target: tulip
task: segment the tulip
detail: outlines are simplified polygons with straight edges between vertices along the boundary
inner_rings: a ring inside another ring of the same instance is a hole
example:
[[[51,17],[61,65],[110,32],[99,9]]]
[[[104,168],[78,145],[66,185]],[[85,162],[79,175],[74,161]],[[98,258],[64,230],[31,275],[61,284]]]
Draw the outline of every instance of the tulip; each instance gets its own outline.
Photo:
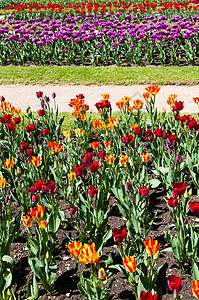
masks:
[[[88,166],[88,167],[92,173],[94,173],[98,171],[99,169],[99,163],[97,161],[90,163]]]
[[[196,297],[198,300],[199,298],[199,280],[194,280],[192,284],[192,286],[191,290],[195,298]]]
[[[150,238],[148,238],[146,242],[145,240],[144,243],[145,249],[148,255],[154,255],[159,251],[160,245],[157,240],[154,240]]]
[[[90,244],[92,245],[86,244],[85,243],[81,250],[80,254],[79,258],[78,256],[80,262],[84,264],[92,263],[96,263],[99,259],[100,258],[99,256],[99,252],[96,252],[96,248],[95,243]]]
[[[113,236],[114,236],[116,241],[118,242],[122,242],[126,237],[126,227],[122,228],[124,229],[120,229],[114,228],[112,234],[113,232]]]
[[[5,166],[9,169],[12,167],[14,167],[14,160],[12,157],[9,161],[9,159],[5,160],[4,161]]]
[[[152,85],[154,86],[150,86],[145,88],[147,91],[148,92],[152,94],[154,96],[158,95],[157,94],[160,90],[160,86],[158,85]]]
[[[37,194],[33,194],[32,196],[32,200],[35,204],[36,203],[39,201],[39,196]]]
[[[78,207],[74,205],[69,205],[69,213],[68,211],[69,217],[74,216],[76,216],[78,211]]]
[[[38,167],[41,163],[41,161],[40,156],[31,156],[33,157],[29,159],[33,166]]]
[[[4,188],[6,184],[6,179],[2,177],[0,179],[0,188]]]
[[[178,198],[174,198],[172,197],[168,199],[167,200],[168,204],[170,207],[174,207],[177,206],[178,202]]]
[[[175,198],[175,195],[179,196],[184,194],[186,190],[187,185],[185,183],[181,182],[176,182],[178,183],[172,184],[173,188],[173,195]]]
[[[95,198],[93,197],[98,194],[98,188],[97,190],[94,186],[90,186],[89,188],[88,186],[88,193],[91,198]]]
[[[146,162],[146,164],[149,160],[149,154],[147,153],[142,153],[141,156],[142,162]]]
[[[41,220],[39,224],[39,227],[44,230],[46,229],[47,225],[47,221]]]
[[[91,147],[95,150],[97,150],[99,147],[99,142],[97,140],[96,142],[92,142],[91,145]]]
[[[139,191],[140,193],[143,197],[148,195],[150,188],[151,187],[147,188],[145,185],[142,189],[140,186]]]
[[[124,155],[122,155],[119,160],[120,160],[120,164],[123,165],[127,163],[128,161],[128,156]]]
[[[133,256],[130,257],[128,256],[127,255],[123,261],[123,264],[124,268],[128,271],[126,272],[133,273],[137,270],[135,269],[137,269],[136,260]]]
[[[78,176],[82,176],[84,173],[84,165],[80,165],[76,166],[73,166],[73,169],[76,175]]]
[[[110,165],[112,165],[114,162],[114,156],[112,155],[107,156],[106,154],[105,158],[106,162]]]
[[[27,149],[27,143],[25,142],[21,142],[20,144],[20,148],[22,151]]]
[[[183,283],[180,277],[176,277],[176,275],[171,275],[173,276],[168,276],[167,279],[167,283],[170,290],[173,291],[179,292],[182,289]]]
[[[147,292],[143,291],[141,291],[140,298],[140,300],[157,300],[158,294],[156,294],[152,295],[151,291]]]
[[[36,209],[34,208],[30,208],[29,213],[33,219],[33,220],[38,222],[39,221],[43,218],[45,210],[45,207],[42,207],[40,204]]]
[[[199,213],[199,203],[196,202],[198,201],[193,201],[195,202],[189,202],[189,208],[192,213],[197,214]]]
[[[47,136],[49,133],[49,129],[47,128],[45,128],[41,130],[43,135],[43,136]]]
[[[70,173],[68,173],[68,177],[69,181],[72,181],[76,179],[76,174],[72,172]]]
[[[82,248],[82,244],[81,242],[77,242],[76,239],[73,243],[68,245],[68,250],[72,256],[77,257],[79,256]]]
[[[23,216],[23,222],[26,227],[31,227],[32,223],[32,219],[27,215],[25,216]]]

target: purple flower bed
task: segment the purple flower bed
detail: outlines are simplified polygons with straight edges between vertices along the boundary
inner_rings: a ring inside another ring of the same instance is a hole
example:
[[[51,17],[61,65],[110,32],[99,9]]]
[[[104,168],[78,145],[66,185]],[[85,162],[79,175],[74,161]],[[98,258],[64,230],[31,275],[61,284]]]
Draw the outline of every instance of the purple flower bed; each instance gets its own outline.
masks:
[[[188,64],[194,64],[198,56],[199,42],[199,24],[198,26],[199,15],[193,16],[191,20],[187,17],[180,19],[179,15],[169,19],[163,15],[158,18],[153,16],[147,16],[141,21],[136,17],[127,14],[122,22],[116,12],[115,17],[108,14],[103,19],[100,15],[95,17],[91,14],[87,14],[86,18],[79,17],[68,17],[65,22],[48,18],[43,20],[41,18],[31,19],[27,21],[13,20],[9,19],[8,22],[0,21],[0,61],[3,65],[8,63],[19,64],[24,64],[28,62],[35,64],[46,64],[50,63],[61,64],[90,64],[95,65],[99,63],[104,65],[111,64],[125,64],[129,65],[133,64],[140,65],[144,61],[148,64],[153,64],[155,59],[161,64],[168,62],[177,66],[182,59]]]

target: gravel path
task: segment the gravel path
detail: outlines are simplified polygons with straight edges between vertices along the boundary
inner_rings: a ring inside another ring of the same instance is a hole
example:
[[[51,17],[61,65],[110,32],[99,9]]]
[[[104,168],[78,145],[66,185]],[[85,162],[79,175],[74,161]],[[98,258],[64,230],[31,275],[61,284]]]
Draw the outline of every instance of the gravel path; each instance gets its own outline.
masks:
[[[0,85],[0,96],[4,96],[8,102],[10,102],[18,108],[21,108],[24,112],[29,105],[34,112],[40,108],[40,103],[36,96],[36,91],[41,91],[52,99],[52,93],[55,92],[57,96],[56,101],[59,107],[59,112],[71,112],[74,110],[67,105],[71,99],[75,98],[77,94],[84,94],[85,98],[85,103],[89,105],[92,111],[96,111],[94,104],[102,99],[102,94],[106,93],[110,94],[110,100],[112,105],[113,111],[118,111],[118,107],[114,104],[124,96],[128,96],[132,97],[132,100],[137,99],[143,99],[143,92],[147,92],[145,89],[146,85],[129,86],[77,86],[70,85],[62,86],[55,86],[51,85],[43,86],[36,85],[32,86],[28,85]],[[194,113],[199,111],[196,104],[192,100],[193,97],[199,97],[199,86],[162,86],[156,98],[156,103],[158,110],[166,109],[168,111],[171,109],[167,103],[167,99],[170,94],[178,94],[177,100],[184,101],[184,108],[183,112],[190,113]],[[50,101],[53,105],[53,101]]]

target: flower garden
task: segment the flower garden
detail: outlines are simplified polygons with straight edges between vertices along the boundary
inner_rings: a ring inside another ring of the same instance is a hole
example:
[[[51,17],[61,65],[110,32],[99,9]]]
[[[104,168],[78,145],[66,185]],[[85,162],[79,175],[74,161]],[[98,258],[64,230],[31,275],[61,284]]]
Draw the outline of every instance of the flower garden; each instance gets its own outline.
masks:
[[[199,21],[198,8],[199,4],[197,0],[186,2],[169,2],[151,3],[147,2],[134,4],[130,2],[116,1],[104,3],[91,2],[85,3],[69,3],[65,5],[48,3],[48,4],[31,3],[10,5],[4,8],[5,12],[9,10],[10,14],[6,15],[6,19],[0,21],[0,61],[1,65],[14,64],[18,65],[35,64],[47,65],[51,64],[64,65],[121,65],[125,66],[148,65],[198,65],[199,37]]]
[[[106,300],[112,299],[161,300],[199,299],[199,199],[198,149],[199,143],[199,114],[185,114],[183,98],[179,101],[176,94],[170,94],[166,100],[170,113],[156,111],[156,98],[161,88],[158,84],[145,87],[141,99],[131,99],[127,94],[121,99],[114,99],[119,111],[113,113],[111,95],[104,93],[96,104],[96,115],[91,112],[83,94],[74,95],[74,99],[66,99],[72,108],[71,123],[65,126],[64,115],[60,116],[56,93],[44,95],[42,91],[36,91],[36,97],[42,107],[34,113],[29,106],[24,114],[7,99],[0,97],[0,142],[1,146],[0,201],[0,299],[5,300],[67,299]],[[126,2],[120,1],[96,2],[48,3],[21,1],[10,4],[3,0],[0,6],[6,15],[0,21],[0,65],[78,65],[100,66],[197,65],[199,61],[199,1],[194,0],[183,2]],[[193,100],[197,109],[199,98],[197,94]]]
[[[199,206],[198,197],[198,117],[182,114],[183,101],[177,101],[177,94],[169,95],[167,102],[171,109],[170,113],[158,113],[155,107],[156,96],[161,88],[157,85],[146,87],[141,101],[125,96],[116,103],[120,112],[116,116],[112,115],[110,94],[103,94],[101,100],[95,104],[99,117],[93,120],[84,96],[80,94],[69,102],[69,106],[73,108],[74,130],[63,130],[62,126],[64,117],[59,118],[55,92],[50,98],[39,91],[35,94],[42,107],[34,114],[29,107],[24,115],[1,96],[1,175],[0,179],[1,199],[1,238],[0,242],[1,280],[0,290],[2,299],[164,299],[186,299],[199,298],[198,242],[199,244],[198,221]],[[54,112],[49,105],[50,101],[54,102]],[[199,97],[192,100],[199,105]],[[144,106],[148,115],[142,111]]]

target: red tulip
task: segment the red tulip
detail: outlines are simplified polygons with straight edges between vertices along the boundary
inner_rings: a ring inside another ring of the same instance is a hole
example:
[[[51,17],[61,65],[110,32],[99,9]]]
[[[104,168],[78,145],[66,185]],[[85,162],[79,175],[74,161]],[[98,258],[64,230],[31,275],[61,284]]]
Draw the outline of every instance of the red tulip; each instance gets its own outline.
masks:
[[[151,187],[147,188],[145,185],[142,189],[141,186],[139,189],[140,193],[143,197],[148,195],[150,188]]]
[[[91,172],[97,172],[99,169],[99,164],[96,160],[95,162],[90,163],[90,165],[87,165]]]
[[[168,199],[167,200],[168,204],[170,207],[174,207],[177,206],[178,202],[178,198],[174,198],[172,197]]]
[[[167,283],[170,290],[172,291],[176,290],[178,292],[182,289],[183,283],[180,277],[176,277],[176,275],[171,275],[173,276],[168,276],[167,279]]]
[[[126,227],[122,228],[124,229],[120,229],[114,228],[112,233],[113,233],[114,236],[116,241],[121,242],[126,238]]]
[[[91,198],[92,198],[96,195],[98,194],[98,188],[97,190],[94,186],[90,186],[89,188],[88,186],[88,193]]]
[[[149,291],[150,292],[141,291],[140,298],[140,300],[157,300],[158,294],[157,294],[151,295],[153,294]]]
[[[185,183],[181,182],[176,182],[178,183],[172,184],[173,188],[173,197],[183,195],[185,193],[187,185]]]
[[[189,202],[189,208],[191,212],[195,214],[199,213],[199,202],[198,204],[195,200],[194,202]]]
[[[73,166],[73,169],[77,176],[82,176],[84,173],[84,165],[79,165],[77,166]]]

